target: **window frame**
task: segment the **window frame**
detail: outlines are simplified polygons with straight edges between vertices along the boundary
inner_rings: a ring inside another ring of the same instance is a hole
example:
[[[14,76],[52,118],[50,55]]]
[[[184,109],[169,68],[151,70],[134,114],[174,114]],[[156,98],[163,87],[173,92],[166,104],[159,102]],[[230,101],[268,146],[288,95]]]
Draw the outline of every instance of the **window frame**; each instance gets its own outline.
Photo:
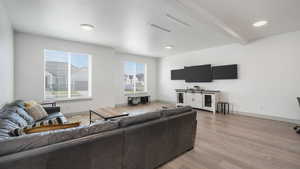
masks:
[[[44,49],[43,52],[43,61],[44,65],[43,70],[44,77],[43,75],[44,83],[44,97],[43,95],[44,100],[64,101],[81,100],[93,99],[92,98],[92,55],[86,53],[76,52],[67,52],[62,50],[58,50]],[[67,97],[63,98],[47,98],[46,95],[46,52],[48,51],[65,52],[68,56],[68,93]],[[71,54],[87,55],[88,57],[88,96],[78,97],[72,97],[71,94],[71,59]]]
[[[135,63],[135,72],[134,76],[136,77],[136,70],[137,64],[143,64],[144,66],[144,91],[136,91],[136,82],[134,82],[134,90],[133,92],[125,91],[125,83],[123,79],[123,91],[125,94],[126,95],[137,94],[148,93],[147,72],[148,68],[147,70],[147,65],[146,63],[129,60],[125,60],[127,61],[123,61],[123,73],[122,77],[124,77],[125,73],[125,66],[126,62],[131,62]]]

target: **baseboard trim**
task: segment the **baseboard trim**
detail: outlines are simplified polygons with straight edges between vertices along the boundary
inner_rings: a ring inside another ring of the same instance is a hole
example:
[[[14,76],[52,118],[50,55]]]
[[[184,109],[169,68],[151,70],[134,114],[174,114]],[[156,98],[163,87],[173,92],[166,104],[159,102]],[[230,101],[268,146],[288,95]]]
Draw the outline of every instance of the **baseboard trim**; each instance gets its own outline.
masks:
[[[126,103],[122,103],[118,104],[114,104],[116,105],[113,107],[117,107],[128,106],[128,104]],[[161,101],[155,100],[150,100],[150,103],[160,102]]]
[[[275,116],[265,115],[253,113],[245,112],[236,111],[232,113],[235,114],[236,114],[245,116],[258,118],[272,120],[285,122],[295,124],[300,124],[300,120],[295,119],[291,119]]]
[[[115,107],[119,107],[126,106],[129,104],[125,103],[120,103],[122,104],[115,104],[114,108]]]
[[[155,101],[160,103],[167,104],[172,104],[176,105],[176,102],[167,101],[163,100],[157,100]]]

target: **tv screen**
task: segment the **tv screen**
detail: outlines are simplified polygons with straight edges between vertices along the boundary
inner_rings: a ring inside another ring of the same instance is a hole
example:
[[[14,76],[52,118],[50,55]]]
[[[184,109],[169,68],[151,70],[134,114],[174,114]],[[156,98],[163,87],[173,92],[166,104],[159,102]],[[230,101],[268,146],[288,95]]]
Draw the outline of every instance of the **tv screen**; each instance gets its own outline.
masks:
[[[213,75],[213,79],[236,79],[238,78],[237,69],[237,65],[235,64],[233,65],[216,66],[212,68]]]
[[[212,74],[211,65],[209,64],[210,65],[205,65],[195,66],[185,67],[185,76],[186,74],[185,81],[188,82],[211,82],[212,80]]]
[[[175,70],[171,70],[171,80],[185,80],[185,78],[184,69],[179,69]]]

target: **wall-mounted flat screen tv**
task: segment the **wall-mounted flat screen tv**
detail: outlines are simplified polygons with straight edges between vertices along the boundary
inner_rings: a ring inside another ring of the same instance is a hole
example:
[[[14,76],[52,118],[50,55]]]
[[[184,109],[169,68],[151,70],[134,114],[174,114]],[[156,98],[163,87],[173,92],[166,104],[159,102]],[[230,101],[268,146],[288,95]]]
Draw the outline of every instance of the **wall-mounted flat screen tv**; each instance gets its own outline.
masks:
[[[188,82],[212,82],[212,69],[210,64],[206,65],[202,65],[196,66],[185,67],[185,76],[186,74],[185,81]]]
[[[212,69],[213,75],[213,79],[238,79],[238,73],[237,66],[238,68],[237,64],[233,64],[233,65],[215,66]]]
[[[171,70],[171,80],[185,80],[185,75],[184,71],[186,70],[183,69],[178,69],[174,70]]]

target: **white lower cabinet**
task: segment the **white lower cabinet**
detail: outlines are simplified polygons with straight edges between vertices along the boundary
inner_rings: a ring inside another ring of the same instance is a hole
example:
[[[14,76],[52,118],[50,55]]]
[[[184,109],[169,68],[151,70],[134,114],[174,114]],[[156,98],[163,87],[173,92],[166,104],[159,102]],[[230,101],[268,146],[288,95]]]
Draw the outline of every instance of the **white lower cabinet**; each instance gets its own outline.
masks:
[[[203,99],[202,94],[194,93],[193,101],[194,100],[192,108],[193,107],[201,109],[203,106]]]
[[[188,92],[184,94],[184,105],[188,105],[194,108],[196,108],[211,111],[214,113],[216,112],[216,105],[219,99],[219,94],[217,93],[188,93]]]

